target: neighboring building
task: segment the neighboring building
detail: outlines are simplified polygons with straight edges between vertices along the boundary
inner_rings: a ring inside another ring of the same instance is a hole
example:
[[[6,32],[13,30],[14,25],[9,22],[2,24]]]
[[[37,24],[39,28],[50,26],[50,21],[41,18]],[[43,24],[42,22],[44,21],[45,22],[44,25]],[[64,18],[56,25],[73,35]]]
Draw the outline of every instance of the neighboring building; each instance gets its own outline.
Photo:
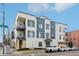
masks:
[[[0,41],[0,47],[3,47],[3,45]]]
[[[64,24],[60,23],[56,23],[56,27],[55,25],[56,29],[55,27],[56,36],[55,34],[56,39],[55,37],[55,42],[58,42],[54,44],[57,44],[57,46],[62,47],[67,47],[67,45],[68,41],[66,40],[67,38],[66,32],[68,31],[67,28],[68,30],[68,26]]]
[[[73,43],[73,47],[78,47],[79,49],[79,30],[75,30],[75,31],[68,32],[68,41]]]
[[[14,33],[14,37],[15,45],[16,49],[27,48],[44,48],[48,46],[54,46],[52,45],[59,46],[59,42],[61,41],[62,43],[64,41],[65,43],[65,37],[64,39],[65,35],[65,29],[69,27],[68,26],[61,23],[55,22],[51,20],[46,17],[39,17],[29,14],[23,12],[19,12],[16,17],[15,24]]]

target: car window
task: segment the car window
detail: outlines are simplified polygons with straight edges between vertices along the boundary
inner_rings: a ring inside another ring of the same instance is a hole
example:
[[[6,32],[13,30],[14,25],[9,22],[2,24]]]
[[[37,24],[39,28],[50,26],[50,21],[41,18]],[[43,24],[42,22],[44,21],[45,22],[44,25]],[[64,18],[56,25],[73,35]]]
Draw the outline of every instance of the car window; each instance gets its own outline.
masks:
[[[57,46],[52,46],[55,47]]]

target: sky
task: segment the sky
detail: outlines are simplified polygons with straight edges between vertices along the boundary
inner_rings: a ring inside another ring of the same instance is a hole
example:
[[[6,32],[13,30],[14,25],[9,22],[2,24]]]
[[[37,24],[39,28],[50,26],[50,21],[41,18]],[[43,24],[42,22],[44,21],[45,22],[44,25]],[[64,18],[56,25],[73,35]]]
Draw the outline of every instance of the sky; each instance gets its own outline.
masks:
[[[51,3],[53,4],[49,3],[7,3],[5,4],[4,4],[5,18],[5,25],[9,26],[9,27],[12,31],[13,28],[16,16],[16,13],[17,15],[18,11],[21,11],[27,13],[32,14],[36,16],[46,16],[50,19],[54,21],[66,24],[69,26],[68,31],[76,30],[79,29],[79,4],[75,3]],[[2,20],[3,12],[2,14],[3,9],[2,8],[2,4],[0,4],[0,24],[2,24]],[[0,28],[0,42],[2,42],[2,28]],[[5,32],[7,32],[7,28],[6,27]]]

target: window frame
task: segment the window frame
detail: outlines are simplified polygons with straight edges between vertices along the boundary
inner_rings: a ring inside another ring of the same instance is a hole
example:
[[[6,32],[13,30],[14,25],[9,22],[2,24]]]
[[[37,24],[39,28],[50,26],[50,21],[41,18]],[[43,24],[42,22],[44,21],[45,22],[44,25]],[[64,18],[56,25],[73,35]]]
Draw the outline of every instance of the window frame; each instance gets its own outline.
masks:
[[[38,45],[40,47],[44,46],[43,45],[43,42],[39,42]]]
[[[49,24],[46,24],[46,30],[49,30]]]
[[[34,38],[35,36],[35,32],[33,31],[28,31],[27,36],[30,38]]]
[[[31,20],[26,21],[29,23],[27,23],[28,27],[35,27],[35,21]]]

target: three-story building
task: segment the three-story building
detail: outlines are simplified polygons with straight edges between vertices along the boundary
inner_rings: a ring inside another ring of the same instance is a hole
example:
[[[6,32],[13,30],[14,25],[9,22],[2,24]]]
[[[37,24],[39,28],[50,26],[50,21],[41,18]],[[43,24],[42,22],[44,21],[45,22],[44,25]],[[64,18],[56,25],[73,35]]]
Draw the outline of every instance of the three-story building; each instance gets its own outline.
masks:
[[[46,48],[48,46],[54,46],[52,45],[57,46],[59,46],[59,42],[61,39],[62,43],[64,41],[65,43],[65,37],[64,39],[65,35],[65,29],[69,27],[68,26],[61,23],[55,22],[51,20],[46,17],[38,17],[31,14],[28,14],[23,12],[19,12],[16,17],[14,29],[14,40],[16,49],[27,48]]]

